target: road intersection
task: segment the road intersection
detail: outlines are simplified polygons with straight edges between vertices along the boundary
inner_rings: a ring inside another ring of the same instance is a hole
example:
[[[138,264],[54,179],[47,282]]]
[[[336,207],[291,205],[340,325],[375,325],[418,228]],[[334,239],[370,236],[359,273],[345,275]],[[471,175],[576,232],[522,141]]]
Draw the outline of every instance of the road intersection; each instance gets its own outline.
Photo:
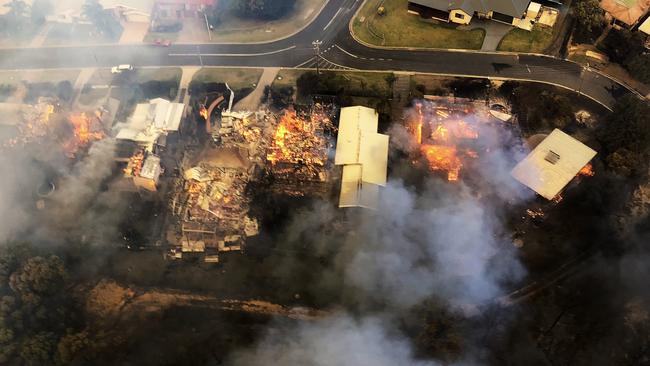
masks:
[[[0,69],[41,69],[95,67],[109,67],[118,64],[132,64],[136,66],[204,66],[314,68],[316,62],[312,42],[318,40],[322,42],[319,65],[326,69],[350,69],[380,71],[396,71],[429,73],[456,76],[483,77],[499,80],[525,80],[551,84],[570,89],[585,95],[610,109],[618,97],[629,92],[624,86],[602,74],[569,61],[541,55],[505,53],[491,53],[457,50],[427,50],[374,48],[360,43],[351,36],[348,26],[355,13],[362,4],[364,0],[330,0],[319,15],[304,29],[286,38],[266,43],[230,44],[175,44],[168,48],[156,47],[149,45],[113,45],[0,49]]]

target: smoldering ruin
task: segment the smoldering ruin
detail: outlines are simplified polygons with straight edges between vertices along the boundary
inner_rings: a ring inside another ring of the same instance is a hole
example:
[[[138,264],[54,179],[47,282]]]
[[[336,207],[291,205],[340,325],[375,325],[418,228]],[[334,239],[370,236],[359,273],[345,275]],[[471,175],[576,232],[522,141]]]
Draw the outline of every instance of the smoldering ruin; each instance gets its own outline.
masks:
[[[597,249],[601,243],[630,235],[635,243],[643,240],[636,223],[611,221],[605,210],[622,217],[629,206],[618,203],[612,191],[623,186],[600,157],[603,150],[592,127],[580,123],[557,133],[556,127],[533,130],[518,112],[521,107],[495,84],[491,92],[485,99],[458,95],[428,95],[414,99],[395,115],[328,96],[312,95],[279,108],[270,101],[257,110],[236,110],[236,93],[226,85],[206,93],[196,92],[183,103],[162,98],[142,100],[125,109],[112,99],[97,108],[81,109],[51,98],[13,108],[16,114],[2,129],[3,202],[0,234],[6,242],[30,242],[41,252],[57,248],[82,282],[69,288],[76,294],[92,293],[94,306],[106,306],[106,318],[114,322],[128,339],[97,349],[104,356],[113,347],[120,350],[106,361],[163,364],[166,356],[178,364],[287,365],[375,364],[380,365],[496,364],[509,357],[560,357],[552,342],[568,342],[561,328],[573,329],[575,318],[563,318],[572,308],[545,307],[530,299],[564,297],[580,303],[594,294],[567,295],[562,288],[614,270],[598,264],[608,259]],[[541,352],[504,347],[536,319],[555,320],[539,338]],[[631,306],[647,300],[638,294],[636,281],[629,282],[633,300],[626,319],[644,313]],[[515,168],[524,161],[531,177],[552,176],[537,183],[519,180]],[[186,347],[196,353],[186,359],[176,347],[184,336],[198,343]],[[634,269],[633,278],[644,271],[639,259],[626,255],[622,261]],[[584,146],[597,154],[575,157],[576,146]],[[137,316],[119,311],[130,306],[143,312]],[[553,181],[551,197],[540,184]],[[158,355],[153,350],[162,345],[170,349]],[[179,337],[165,335],[172,326]],[[208,347],[212,352],[198,352],[195,348]],[[643,191],[630,194],[642,200]],[[90,331],[75,323],[81,333]],[[557,142],[561,132],[569,137]]]

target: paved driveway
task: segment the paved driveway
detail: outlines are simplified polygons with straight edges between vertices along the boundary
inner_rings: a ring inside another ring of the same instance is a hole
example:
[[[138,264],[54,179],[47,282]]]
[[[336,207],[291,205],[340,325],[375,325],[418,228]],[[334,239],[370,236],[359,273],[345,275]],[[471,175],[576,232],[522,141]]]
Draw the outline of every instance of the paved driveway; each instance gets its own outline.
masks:
[[[481,49],[481,51],[496,51],[498,45],[501,40],[513,27],[506,24],[490,20],[479,20],[477,19],[472,21],[472,23],[469,28],[481,28],[485,29],[486,33]]]

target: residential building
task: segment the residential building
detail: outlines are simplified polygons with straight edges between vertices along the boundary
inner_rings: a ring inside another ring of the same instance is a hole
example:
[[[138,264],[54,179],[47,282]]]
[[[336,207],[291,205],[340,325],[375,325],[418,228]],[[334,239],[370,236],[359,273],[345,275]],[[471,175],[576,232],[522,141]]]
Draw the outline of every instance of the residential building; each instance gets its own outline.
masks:
[[[597,153],[586,145],[558,129],[555,129],[532,150],[530,154],[516,165],[510,173],[514,178],[548,200],[554,199],[578,174],[591,160]]]
[[[528,30],[532,29],[532,26],[536,20],[540,11],[541,5],[530,0],[409,0],[408,5],[408,11],[413,14],[416,14],[424,18],[438,20],[446,22],[464,25],[469,24],[473,18],[486,19],[490,19]]]
[[[342,108],[341,112],[335,157],[335,165],[343,165],[339,207],[359,207],[377,209],[379,202],[379,187],[387,184],[387,167],[389,136],[377,133],[378,125],[378,113],[373,109],[360,106]]]
[[[183,18],[195,18],[199,16],[199,13],[209,6],[215,6],[217,1],[215,0],[157,0],[154,5],[154,11],[153,9],[154,18],[161,21],[170,20],[179,20]]]
[[[606,18],[612,23],[614,27],[619,28],[634,29],[647,18],[650,7],[650,2],[643,0],[631,0],[627,1],[617,0],[601,0],[600,6],[606,13]]]
[[[135,111],[127,121],[116,124],[115,129],[117,130],[116,139],[133,141],[143,148],[148,152],[154,152],[154,146],[161,140],[161,136],[164,136],[171,132],[178,131],[185,108],[184,104],[178,103],[173,103],[167,100],[160,98],[156,98],[149,102],[136,105]]]

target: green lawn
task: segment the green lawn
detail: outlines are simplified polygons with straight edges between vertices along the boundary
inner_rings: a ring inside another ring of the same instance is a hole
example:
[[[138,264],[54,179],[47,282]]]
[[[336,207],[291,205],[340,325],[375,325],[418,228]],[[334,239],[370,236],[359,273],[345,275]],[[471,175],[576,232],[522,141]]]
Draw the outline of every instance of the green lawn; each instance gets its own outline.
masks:
[[[498,51],[526,52],[535,53],[541,53],[550,45],[553,39],[553,29],[549,27],[541,25],[535,25],[531,31],[515,28],[508,32],[500,42],[497,48]]]
[[[294,10],[290,13],[277,20],[267,21],[262,21],[255,19],[243,19],[236,16],[231,10],[227,10],[222,17],[221,23],[212,31],[212,42],[262,42],[288,36],[297,31],[313,20],[327,0],[295,0]]]
[[[53,46],[71,44],[98,44],[115,42],[115,40],[104,36],[98,33],[93,25],[85,24],[72,24],[54,23],[51,27],[44,42],[44,46]]]
[[[55,72],[48,70],[11,71],[0,71],[0,84],[10,84],[15,85],[25,81],[33,83],[57,83],[63,81],[68,81],[74,84],[81,70],[73,69],[60,69]]]
[[[388,79],[391,73],[375,72],[366,72],[336,71],[329,70],[322,71],[323,79],[330,79],[333,77],[342,77],[340,86],[347,90],[348,95],[365,95],[368,91],[372,91],[376,95],[380,95],[385,98],[389,98],[392,94],[392,89]],[[280,88],[289,86],[296,87],[296,81],[302,74],[309,71],[297,70],[281,70],[272,84],[272,88]]]
[[[182,75],[182,69],[178,67],[170,67],[166,68],[136,68],[135,73],[135,82],[141,83],[151,81],[166,81],[173,80],[179,83]]]
[[[264,70],[255,68],[229,68],[207,67],[198,71],[193,77],[193,81],[198,81],[206,83],[227,83],[233,90],[253,87],[253,84],[258,82]]]
[[[353,20],[353,32],[361,40],[371,44],[383,46],[421,47],[438,48],[471,49],[481,49],[486,30],[480,29],[467,30],[460,27],[441,22],[425,21],[416,15],[407,13],[408,0],[367,0],[358,14]],[[375,14],[380,3],[386,8],[386,14],[382,16]]]

